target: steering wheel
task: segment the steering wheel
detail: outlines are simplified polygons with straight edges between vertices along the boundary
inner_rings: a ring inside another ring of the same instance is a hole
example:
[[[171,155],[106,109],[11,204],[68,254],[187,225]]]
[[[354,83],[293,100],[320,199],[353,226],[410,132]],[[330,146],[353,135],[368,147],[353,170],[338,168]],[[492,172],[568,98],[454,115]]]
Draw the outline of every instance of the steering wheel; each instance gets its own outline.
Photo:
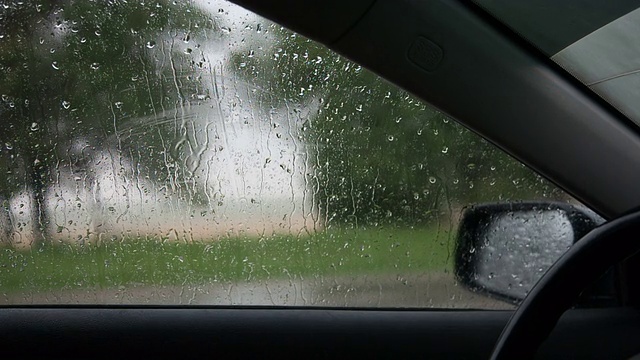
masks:
[[[572,246],[543,276],[530,292],[512,316],[498,339],[491,356],[491,360],[522,359],[532,359],[537,349],[553,329],[563,313],[573,305],[581,293],[611,267],[640,250],[640,210],[613,220],[593,230]]]

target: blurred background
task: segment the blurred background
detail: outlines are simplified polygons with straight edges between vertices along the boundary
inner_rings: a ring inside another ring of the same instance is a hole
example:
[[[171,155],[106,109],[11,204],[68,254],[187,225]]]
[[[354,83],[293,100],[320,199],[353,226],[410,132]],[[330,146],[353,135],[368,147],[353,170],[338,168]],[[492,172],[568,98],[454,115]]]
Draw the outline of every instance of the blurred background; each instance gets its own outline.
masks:
[[[452,276],[452,258],[458,219],[464,209],[477,203],[542,199],[572,201],[568,195],[432,107],[328,49],[225,1],[53,1],[6,2],[0,9],[0,273],[0,303],[99,303],[444,307],[502,308],[512,306],[462,290]]]

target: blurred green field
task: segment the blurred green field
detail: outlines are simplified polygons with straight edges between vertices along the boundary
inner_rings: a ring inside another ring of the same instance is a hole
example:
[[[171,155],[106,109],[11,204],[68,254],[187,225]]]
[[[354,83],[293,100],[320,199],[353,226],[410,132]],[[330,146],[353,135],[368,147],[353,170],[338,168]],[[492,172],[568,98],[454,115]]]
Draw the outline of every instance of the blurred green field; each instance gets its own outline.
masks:
[[[214,241],[188,243],[134,238],[97,244],[69,244],[47,245],[35,250],[0,249],[0,292],[60,290],[82,288],[87,289],[111,288],[130,285],[166,286],[185,284],[204,284],[217,281],[249,281],[263,279],[284,279],[291,277],[391,274],[391,275],[433,271],[442,272],[451,268],[452,262],[453,238],[447,230],[398,228],[391,229],[331,230],[308,236],[276,236],[261,238],[225,238]]]

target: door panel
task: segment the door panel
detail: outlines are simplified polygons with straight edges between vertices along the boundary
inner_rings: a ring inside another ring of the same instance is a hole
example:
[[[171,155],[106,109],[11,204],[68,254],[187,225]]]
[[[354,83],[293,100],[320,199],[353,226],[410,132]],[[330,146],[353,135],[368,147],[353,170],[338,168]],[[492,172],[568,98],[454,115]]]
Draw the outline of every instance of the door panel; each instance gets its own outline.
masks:
[[[292,308],[287,309],[245,308],[162,308],[23,308],[3,309],[0,313],[0,336],[3,353],[11,357],[118,358],[163,357],[186,358],[357,358],[486,359],[510,315],[509,311],[466,311],[360,310]],[[540,352],[540,358],[624,358],[640,351],[640,317],[635,309],[573,310],[567,313]]]

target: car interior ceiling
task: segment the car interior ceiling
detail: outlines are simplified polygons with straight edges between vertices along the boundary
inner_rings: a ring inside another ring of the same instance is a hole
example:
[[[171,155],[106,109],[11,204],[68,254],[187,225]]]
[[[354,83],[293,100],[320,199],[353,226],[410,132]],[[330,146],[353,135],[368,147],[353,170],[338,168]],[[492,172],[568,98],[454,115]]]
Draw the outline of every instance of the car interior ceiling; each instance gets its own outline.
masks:
[[[564,188],[609,220],[634,207],[640,195],[640,172],[625,171],[640,168],[640,159],[623,155],[627,152],[640,153],[640,138],[630,127],[626,118],[505,27],[494,20],[470,1],[424,1],[360,0],[356,1],[232,0],[238,4],[320,42],[427,101]],[[7,358],[112,358],[169,357],[192,358],[212,357],[231,358],[404,358],[481,359],[488,358],[512,311],[258,307],[46,306],[11,306],[0,309],[0,353]],[[592,309],[578,308],[566,312],[538,353],[537,358],[628,358],[640,352],[640,315],[636,309],[640,306],[639,257],[635,255],[614,270],[619,306]],[[436,46],[430,51],[445,54],[436,61],[408,55],[408,49],[421,38]],[[602,170],[626,174],[616,178],[617,186]]]

